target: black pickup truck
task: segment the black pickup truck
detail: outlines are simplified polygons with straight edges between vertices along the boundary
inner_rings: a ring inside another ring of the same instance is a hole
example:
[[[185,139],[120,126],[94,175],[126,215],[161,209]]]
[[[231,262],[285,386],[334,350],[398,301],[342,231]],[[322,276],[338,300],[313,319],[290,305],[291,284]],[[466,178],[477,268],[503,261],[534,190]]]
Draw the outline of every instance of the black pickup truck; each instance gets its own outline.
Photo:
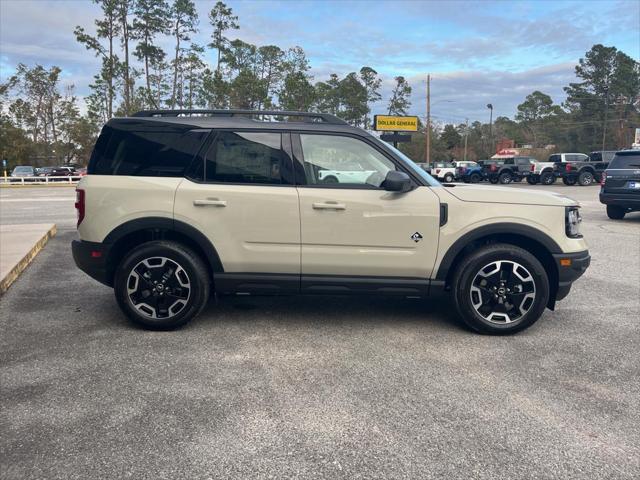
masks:
[[[601,177],[609,162],[602,156],[594,156],[593,158],[587,155],[579,153],[562,153],[560,154],[554,154],[549,157],[549,162],[554,162],[554,172],[556,176],[561,178],[566,185],[574,185],[577,183],[581,186],[587,186],[600,181]]]
[[[599,197],[601,203],[606,204],[607,215],[612,219],[623,219],[627,212],[636,211],[640,211],[640,150],[624,150],[616,153],[615,156],[602,176],[601,185],[601,189]]]
[[[500,183],[504,184],[508,184],[512,182],[519,182],[530,173],[531,166],[536,160],[531,157],[519,156],[485,161],[482,166],[482,170],[483,178],[494,184]]]

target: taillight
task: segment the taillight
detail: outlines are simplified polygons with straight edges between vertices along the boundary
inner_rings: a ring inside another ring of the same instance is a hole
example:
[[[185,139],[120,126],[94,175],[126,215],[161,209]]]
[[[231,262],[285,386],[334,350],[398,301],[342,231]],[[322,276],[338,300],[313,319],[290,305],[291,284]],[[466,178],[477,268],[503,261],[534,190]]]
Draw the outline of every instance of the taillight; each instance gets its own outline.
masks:
[[[75,207],[77,211],[77,226],[79,226],[83,220],[85,216],[85,191],[81,189],[76,189],[76,198]]]
[[[535,165],[532,164],[530,168],[530,171],[533,172],[535,171]]]
[[[571,172],[572,168],[571,164],[566,164],[565,169],[566,172]]]
[[[606,182],[606,175],[607,177],[606,171],[603,171],[600,177],[600,185],[604,187]]]
[[[497,170],[497,166],[494,164],[493,163],[490,167],[490,169],[493,173],[494,172]]]

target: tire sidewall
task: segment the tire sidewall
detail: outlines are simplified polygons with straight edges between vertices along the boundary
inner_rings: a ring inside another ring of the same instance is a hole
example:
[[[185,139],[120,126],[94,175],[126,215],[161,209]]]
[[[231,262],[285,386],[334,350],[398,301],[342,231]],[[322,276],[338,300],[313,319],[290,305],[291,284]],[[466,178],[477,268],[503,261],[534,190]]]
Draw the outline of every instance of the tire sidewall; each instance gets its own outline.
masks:
[[[547,172],[542,174],[540,180],[543,185],[550,185],[554,183],[555,179],[552,173]]]
[[[471,255],[466,259],[454,285],[454,297],[457,310],[463,321],[471,328],[479,333],[502,334],[516,333],[528,327],[537,321],[544,311],[548,302],[550,292],[549,281],[545,270],[538,260],[528,252],[520,248],[509,245],[487,247]],[[470,289],[472,281],[481,268],[497,260],[509,260],[519,263],[529,271],[534,279],[536,291],[534,302],[529,311],[520,319],[510,324],[502,325],[490,323],[476,312],[471,302]]]
[[[586,186],[591,185],[594,181],[594,175],[590,172],[583,172],[579,175],[578,179],[578,183],[582,186]],[[589,179],[589,181],[588,182],[585,180]]]
[[[444,181],[445,183],[449,183],[453,182],[454,179],[452,175],[450,174],[446,174],[444,177]]]
[[[499,182],[502,184],[510,184],[513,180],[512,176],[508,173],[501,173],[499,177]]]
[[[125,314],[135,323],[148,329],[161,330],[175,329],[185,324],[200,312],[208,300],[209,292],[209,286],[208,275],[202,261],[189,250],[171,242],[154,241],[143,245],[133,251],[122,260],[116,271],[114,282],[114,291],[118,304]],[[157,256],[165,257],[174,261],[184,269],[192,286],[189,299],[186,306],[176,315],[168,319],[161,319],[157,320],[149,318],[139,313],[133,306],[128,297],[127,282],[131,270],[144,259]]]

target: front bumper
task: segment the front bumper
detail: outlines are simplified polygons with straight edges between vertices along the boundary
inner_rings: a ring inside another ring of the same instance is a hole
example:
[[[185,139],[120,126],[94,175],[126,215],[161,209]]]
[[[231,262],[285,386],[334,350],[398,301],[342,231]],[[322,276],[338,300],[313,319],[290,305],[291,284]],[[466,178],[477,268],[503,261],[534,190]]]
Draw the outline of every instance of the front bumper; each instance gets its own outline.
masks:
[[[113,287],[113,271],[109,266],[107,261],[109,254],[110,246],[105,244],[78,240],[72,241],[72,252],[75,263],[81,270],[96,280],[108,286]]]
[[[602,204],[609,205],[614,205],[622,207],[636,209],[640,209],[640,194],[635,194],[631,193],[627,194],[621,194],[607,193],[601,191],[599,195],[599,199]]]
[[[573,282],[583,275],[590,264],[591,258],[587,249],[581,252],[569,253],[553,254],[558,273],[558,288],[555,300],[561,300],[567,296],[571,288]]]

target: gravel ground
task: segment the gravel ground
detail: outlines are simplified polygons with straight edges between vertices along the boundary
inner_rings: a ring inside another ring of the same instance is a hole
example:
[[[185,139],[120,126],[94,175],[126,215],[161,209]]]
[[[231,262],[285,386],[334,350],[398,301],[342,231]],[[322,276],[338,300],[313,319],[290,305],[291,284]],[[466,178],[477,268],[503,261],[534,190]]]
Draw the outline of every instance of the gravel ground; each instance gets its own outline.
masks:
[[[529,330],[508,338],[479,336],[460,327],[446,303],[399,299],[322,297],[224,298],[210,304],[200,317],[178,332],[146,332],[130,326],[119,312],[111,290],[90,279],[74,267],[68,244],[76,233],[63,228],[0,301],[1,474],[3,479],[70,479],[349,478],[433,478],[462,479],[537,478],[640,478],[640,214],[629,215],[624,221],[609,221],[597,199],[598,187],[548,187],[579,199],[583,203],[584,230],[593,258],[591,268],[576,283],[570,295]]]

